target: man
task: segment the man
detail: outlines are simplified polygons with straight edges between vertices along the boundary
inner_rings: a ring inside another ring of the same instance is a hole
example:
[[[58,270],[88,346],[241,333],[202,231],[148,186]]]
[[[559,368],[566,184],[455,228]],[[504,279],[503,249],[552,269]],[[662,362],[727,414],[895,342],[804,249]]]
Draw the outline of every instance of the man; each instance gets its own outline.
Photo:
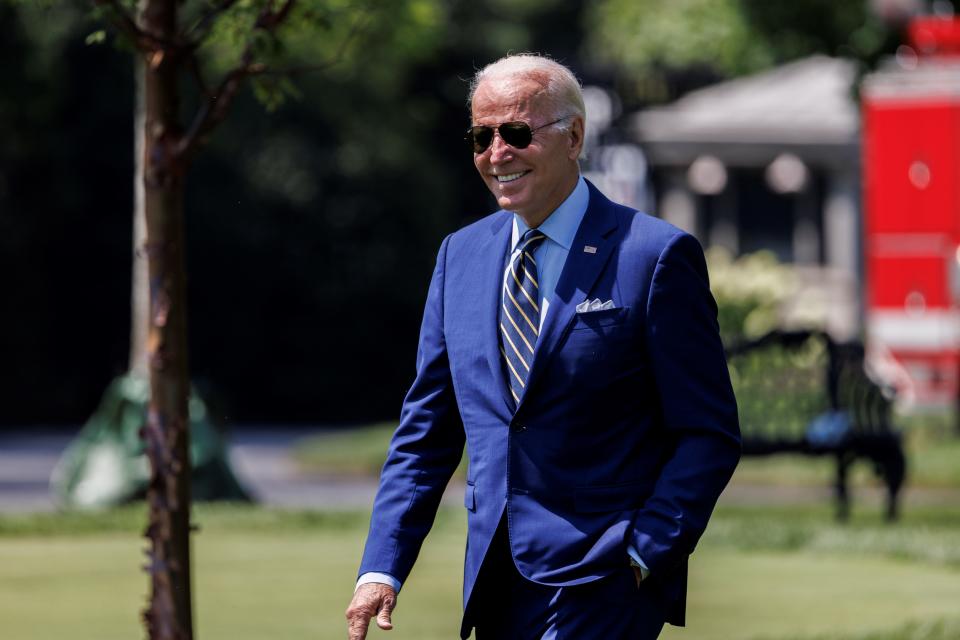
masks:
[[[655,639],[665,622],[684,624],[687,560],[740,456],[738,422],[701,248],[692,237],[657,219],[613,203],[579,176],[578,160],[584,140],[585,111],[578,81],[567,68],[539,55],[506,56],[477,73],[471,92],[472,127],[468,133],[476,168],[503,209],[447,237],[442,244],[428,294],[420,336],[416,377],[407,395],[382,474],[354,598],[347,611],[350,639],[364,639],[371,616],[387,630],[401,583],[406,580],[435,515],[441,495],[466,446],[469,462],[465,500],[468,516],[462,638],[475,629],[477,639]]]

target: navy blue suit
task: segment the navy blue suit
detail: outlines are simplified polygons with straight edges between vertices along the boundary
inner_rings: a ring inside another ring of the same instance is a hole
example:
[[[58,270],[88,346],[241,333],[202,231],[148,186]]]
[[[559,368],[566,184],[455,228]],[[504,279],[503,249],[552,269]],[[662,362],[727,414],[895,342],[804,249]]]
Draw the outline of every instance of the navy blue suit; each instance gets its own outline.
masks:
[[[466,446],[469,460],[465,505],[468,511],[468,536],[464,575],[464,604],[468,605],[482,563],[502,519],[507,519],[509,551],[521,576],[535,583],[562,587],[590,583],[624,570],[628,563],[627,545],[634,546],[651,573],[644,586],[672,624],[683,624],[686,586],[686,563],[739,459],[740,445],[736,406],[728,375],[701,248],[694,238],[663,221],[613,203],[590,184],[590,202],[559,279],[537,342],[526,389],[514,408],[501,359],[498,320],[503,271],[512,229],[510,212],[499,211],[447,237],[441,246],[426,303],[420,337],[416,377],[408,393],[382,474],[360,572],[384,572],[405,582],[433,520],[442,493]],[[595,298],[614,301],[615,309],[577,314],[577,304]]]

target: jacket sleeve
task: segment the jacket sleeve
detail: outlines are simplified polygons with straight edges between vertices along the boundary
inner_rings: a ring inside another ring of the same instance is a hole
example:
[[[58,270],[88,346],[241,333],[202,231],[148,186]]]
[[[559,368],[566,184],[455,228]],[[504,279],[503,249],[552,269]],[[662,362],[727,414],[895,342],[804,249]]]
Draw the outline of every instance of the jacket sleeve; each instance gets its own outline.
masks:
[[[652,494],[634,518],[631,543],[653,575],[670,571],[690,554],[704,531],[717,499],[732,475],[740,456],[740,435],[737,411],[717,322],[717,307],[710,291],[703,252],[695,239],[686,233],[678,233],[666,244],[655,267],[647,303],[647,344],[661,410],[661,424],[671,445]]]
[[[442,243],[429,289],[420,333],[415,379],[404,400],[399,425],[393,436],[381,476],[359,574],[378,572],[389,574],[401,582],[405,582],[434,519],[443,492],[462,456],[465,439],[462,423],[457,409],[448,361],[443,326],[444,270],[449,237]]]

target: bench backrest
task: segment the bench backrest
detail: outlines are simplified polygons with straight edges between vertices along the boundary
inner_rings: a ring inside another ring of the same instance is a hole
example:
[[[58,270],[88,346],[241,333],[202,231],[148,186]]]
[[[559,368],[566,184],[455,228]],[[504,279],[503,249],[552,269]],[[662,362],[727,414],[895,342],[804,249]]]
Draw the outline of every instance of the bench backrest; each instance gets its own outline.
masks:
[[[864,367],[864,348],[859,342],[838,343],[822,331],[773,331],[758,339],[740,342],[727,348],[729,370],[738,402],[743,436],[774,440],[801,439],[808,435],[812,423],[831,414],[844,416],[850,429],[859,432],[889,431],[892,395],[869,377]]]

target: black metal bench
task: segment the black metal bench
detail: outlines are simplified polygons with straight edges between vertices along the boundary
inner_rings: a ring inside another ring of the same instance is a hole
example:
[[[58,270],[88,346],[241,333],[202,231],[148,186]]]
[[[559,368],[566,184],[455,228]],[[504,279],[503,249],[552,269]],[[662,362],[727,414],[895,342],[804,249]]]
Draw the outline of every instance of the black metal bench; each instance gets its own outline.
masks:
[[[835,489],[838,519],[845,520],[850,512],[849,470],[857,459],[868,460],[886,488],[886,519],[895,520],[898,515],[898,496],[905,480],[906,462],[900,435],[891,422],[892,395],[871,379],[864,370],[864,348],[859,342],[838,343],[821,331],[773,331],[758,339],[740,342],[727,348],[729,366],[738,400],[745,456],[767,456],[784,453],[812,456],[832,456],[836,462]]]

